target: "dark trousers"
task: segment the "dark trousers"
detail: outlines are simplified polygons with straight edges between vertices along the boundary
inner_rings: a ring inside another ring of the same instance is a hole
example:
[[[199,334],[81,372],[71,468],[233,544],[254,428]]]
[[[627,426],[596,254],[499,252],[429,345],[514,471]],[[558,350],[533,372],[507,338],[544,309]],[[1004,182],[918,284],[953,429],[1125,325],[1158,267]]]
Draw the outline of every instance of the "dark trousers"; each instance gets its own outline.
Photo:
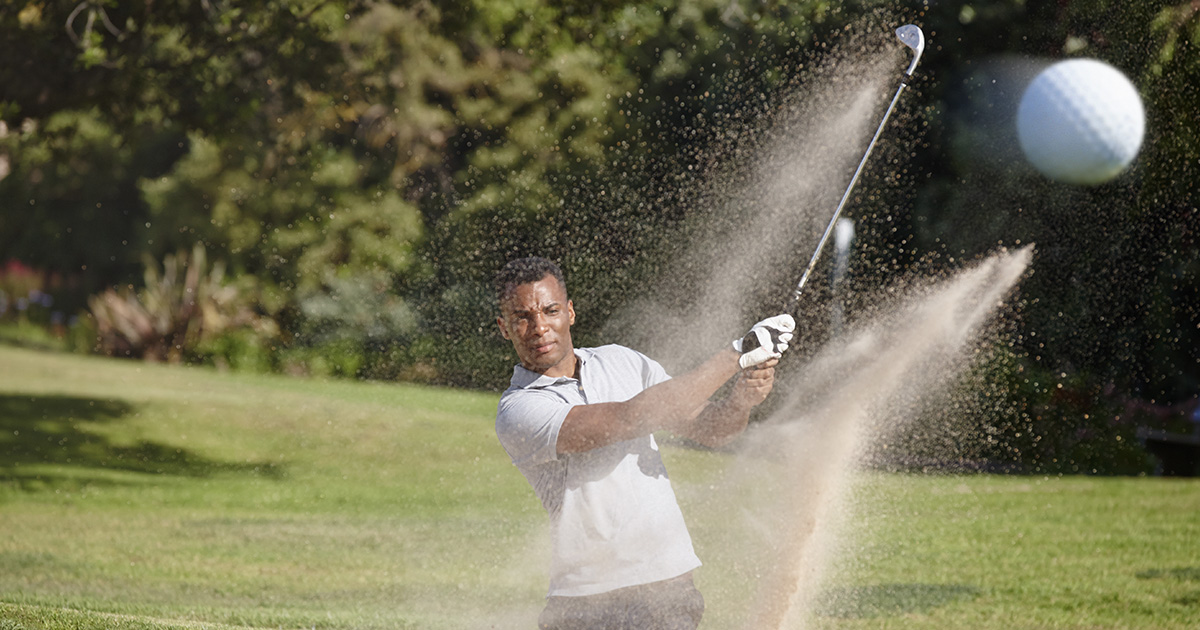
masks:
[[[677,578],[649,584],[629,587],[595,595],[575,597],[550,597],[546,607],[539,617],[539,630],[694,630],[699,625],[704,609],[703,597],[688,574]]]

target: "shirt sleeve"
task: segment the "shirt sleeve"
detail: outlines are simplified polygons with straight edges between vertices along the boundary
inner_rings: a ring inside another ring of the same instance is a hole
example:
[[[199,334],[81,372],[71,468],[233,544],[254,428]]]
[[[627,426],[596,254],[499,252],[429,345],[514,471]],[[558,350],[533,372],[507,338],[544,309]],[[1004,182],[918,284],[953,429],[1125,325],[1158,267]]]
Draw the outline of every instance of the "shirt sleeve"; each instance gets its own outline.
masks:
[[[496,423],[496,429],[499,440],[514,463],[519,466],[534,465],[557,460],[557,441],[563,422],[573,405],[550,392],[534,389],[509,392],[503,396],[499,404]]]
[[[643,362],[642,372],[644,388],[648,388],[668,380],[671,378],[663,367],[656,361],[642,354],[634,352]]]

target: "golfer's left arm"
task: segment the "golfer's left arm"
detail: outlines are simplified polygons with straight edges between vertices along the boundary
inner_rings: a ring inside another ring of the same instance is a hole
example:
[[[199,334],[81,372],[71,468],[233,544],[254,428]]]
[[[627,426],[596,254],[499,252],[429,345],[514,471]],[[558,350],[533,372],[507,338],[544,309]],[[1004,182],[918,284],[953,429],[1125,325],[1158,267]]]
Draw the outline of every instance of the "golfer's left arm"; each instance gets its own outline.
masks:
[[[701,408],[692,422],[679,434],[709,448],[718,448],[728,443],[746,428],[751,409],[765,400],[772,390],[774,381],[774,366],[779,362],[776,358],[759,365],[744,369],[740,374],[729,395],[723,399],[711,402]]]

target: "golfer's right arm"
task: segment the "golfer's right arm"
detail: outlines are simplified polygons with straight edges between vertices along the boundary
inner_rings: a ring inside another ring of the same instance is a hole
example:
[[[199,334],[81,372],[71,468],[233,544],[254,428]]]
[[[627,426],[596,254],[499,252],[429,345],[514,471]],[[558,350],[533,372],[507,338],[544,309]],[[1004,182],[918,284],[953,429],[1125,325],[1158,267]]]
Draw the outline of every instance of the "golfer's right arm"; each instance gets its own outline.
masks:
[[[707,402],[708,398],[738,371],[740,354],[732,349],[726,349],[719,352],[697,368],[688,373],[653,386],[624,402],[601,403],[573,406],[564,420],[558,435],[557,450],[560,454],[582,452],[663,430],[678,431],[684,428]]]
[[[691,423],[705,406],[709,398],[740,369],[778,358],[788,347],[795,325],[793,318],[785,314],[758,322],[745,337],[734,342],[731,347],[717,353],[698,367],[682,376],[665,381],[648,388],[627,401],[575,406],[569,411],[560,428],[556,448],[559,454],[582,452],[663,430],[687,435]]]

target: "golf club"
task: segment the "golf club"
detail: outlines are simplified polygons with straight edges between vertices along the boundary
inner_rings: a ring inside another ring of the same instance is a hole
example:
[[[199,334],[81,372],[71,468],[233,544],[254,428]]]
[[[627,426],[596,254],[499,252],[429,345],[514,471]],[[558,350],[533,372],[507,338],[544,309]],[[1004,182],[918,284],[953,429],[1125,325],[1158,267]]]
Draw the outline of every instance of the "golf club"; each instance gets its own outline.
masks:
[[[876,143],[901,94],[912,75],[924,50],[925,42],[922,30],[913,23],[897,28],[895,34],[902,43],[913,51],[914,55],[910,64],[902,77],[901,82],[892,99],[851,180],[817,246],[815,251],[786,306],[784,312],[794,313],[798,305],[800,297],[811,273],[816,265],[826,243],[829,238]]]

